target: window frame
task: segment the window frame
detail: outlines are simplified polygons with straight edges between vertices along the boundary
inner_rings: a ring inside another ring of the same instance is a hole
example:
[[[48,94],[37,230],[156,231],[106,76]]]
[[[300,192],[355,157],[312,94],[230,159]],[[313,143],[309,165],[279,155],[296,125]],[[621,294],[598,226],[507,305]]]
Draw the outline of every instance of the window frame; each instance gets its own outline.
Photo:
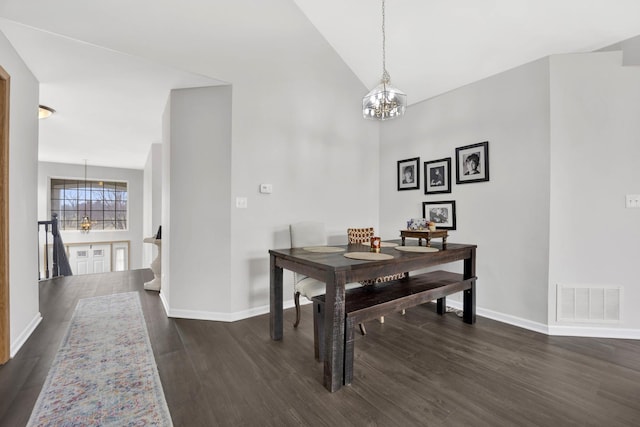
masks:
[[[102,208],[100,219],[96,221],[92,216],[92,206],[88,206],[87,212],[92,222],[91,232],[128,232],[130,229],[130,217],[129,213],[130,207],[130,184],[128,180],[90,178],[76,177],[49,176],[47,190],[47,206],[49,217],[53,211],[59,213],[59,227],[60,231],[69,232],[83,232],[80,228],[80,223],[81,219],[84,214],[84,209],[80,209],[79,197],[76,198],[77,204],[75,211],[77,214],[77,220],[75,228],[67,228],[65,220],[62,214],[67,210],[53,209],[53,190],[52,186],[54,181],[65,181],[65,186],[69,180],[76,183],[78,187],[78,192],[87,192],[86,187],[80,187],[85,182],[90,185],[88,192],[93,190],[93,184],[103,183],[110,184],[114,184],[114,193],[118,192],[123,184],[126,189],[126,211],[116,209],[115,200],[113,200],[115,209],[106,211]],[[110,213],[114,218],[118,218],[119,213],[125,212],[124,218],[125,228],[104,229],[105,212]],[[94,228],[97,221],[101,222],[102,228]],[[59,198],[55,200],[65,201],[67,199]],[[92,197],[89,202],[93,204]],[[101,192],[104,194],[104,188]],[[104,196],[102,201],[104,204]]]

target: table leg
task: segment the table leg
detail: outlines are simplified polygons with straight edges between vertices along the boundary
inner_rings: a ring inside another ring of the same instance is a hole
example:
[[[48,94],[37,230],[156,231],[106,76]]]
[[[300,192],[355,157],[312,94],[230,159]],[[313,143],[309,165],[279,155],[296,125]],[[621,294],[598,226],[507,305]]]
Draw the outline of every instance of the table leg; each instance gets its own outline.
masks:
[[[355,324],[351,318],[347,318],[346,321],[345,339],[345,343],[344,380],[345,385],[351,384],[353,379],[354,352],[355,340],[354,334]]]
[[[447,236],[443,236],[442,247],[444,249],[446,249],[446,244]]]
[[[429,247],[430,247],[430,242],[431,238],[430,237],[426,237],[426,246]]]
[[[344,379],[345,335],[345,276],[337,277],[337,273],[327,273],[326,283],[325,306],[324,338],[325,340],[324,371],[323,384],[329,391],[333,392],[338,390],[342,387]]]
[[[276,266],[276,259],[274,255],[270,255],[270,332],[272,340],[281,340],[283,336],[283,269]]]
[[[437,299],[437,314],[442,315],[444,315],[446,312],[446,297],[442,297],[442,298]]]
[[[405,236],[402,236],[401,239],[401,246],[405,246]]]

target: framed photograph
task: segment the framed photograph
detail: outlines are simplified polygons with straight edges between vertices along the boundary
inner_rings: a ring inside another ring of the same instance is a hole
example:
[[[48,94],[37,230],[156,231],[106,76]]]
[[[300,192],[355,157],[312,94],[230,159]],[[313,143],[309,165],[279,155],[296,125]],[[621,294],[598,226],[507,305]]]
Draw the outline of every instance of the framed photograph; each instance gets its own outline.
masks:
[[[489,181],[489,164],[488,141],[480,143],[456,148],[456,183],[460,184],[476,182]]]
[[[397,162],[398,186],[398,191],[405,190],[412,190],[419,189],[420,178],[419,174],[420,170],[419,171],[420,157],[410,158],[412,159],[401,160]]]
[[[455,201],[440,201],[438,202],[423,202],[423,218],[436,223],[436,228],[451,230],[456,230],[456,218]]]
[[[451,193],[451,157],[427,162],[424,163],[425,194]]]

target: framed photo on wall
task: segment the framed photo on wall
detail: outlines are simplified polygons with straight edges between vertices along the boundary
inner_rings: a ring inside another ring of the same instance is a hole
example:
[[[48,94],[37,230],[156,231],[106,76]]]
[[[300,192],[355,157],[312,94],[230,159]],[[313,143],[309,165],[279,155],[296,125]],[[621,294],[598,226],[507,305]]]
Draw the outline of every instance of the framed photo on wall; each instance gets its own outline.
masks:
[[[423,202],[423,218],[429,221],[435,222],[437,228],[441,229],[454,230],[456,229],[456,216],[455,201],[440,201],[438,202]]]
[[[397,167],[398,191],[419,189],[420,177],[419,165],[420,163],[420,157],[414,158],[397,161]]]
[[[460,184],[476,182],[489,181],[489,164],[488,141],[480,143],[456,148],[456,183]]]
[[[451,157],[442,159],[430,161],[424,163],[425,194],[451,193]]]

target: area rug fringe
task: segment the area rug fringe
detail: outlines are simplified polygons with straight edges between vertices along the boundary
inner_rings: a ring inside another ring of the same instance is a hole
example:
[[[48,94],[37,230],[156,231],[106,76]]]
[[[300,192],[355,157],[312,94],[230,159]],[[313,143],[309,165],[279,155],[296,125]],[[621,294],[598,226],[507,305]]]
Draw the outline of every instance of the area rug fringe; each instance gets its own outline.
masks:
[[[68,331],[63,339],[27,425],[35,426],[173,426],[164,395],[146,328],[138,293],[130,292],[78,300]]]

